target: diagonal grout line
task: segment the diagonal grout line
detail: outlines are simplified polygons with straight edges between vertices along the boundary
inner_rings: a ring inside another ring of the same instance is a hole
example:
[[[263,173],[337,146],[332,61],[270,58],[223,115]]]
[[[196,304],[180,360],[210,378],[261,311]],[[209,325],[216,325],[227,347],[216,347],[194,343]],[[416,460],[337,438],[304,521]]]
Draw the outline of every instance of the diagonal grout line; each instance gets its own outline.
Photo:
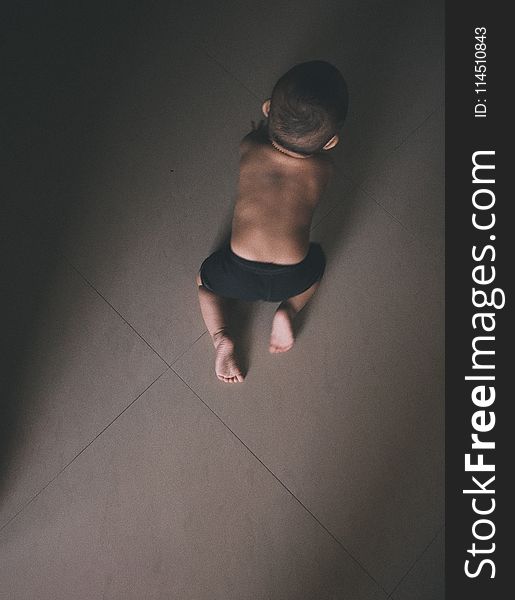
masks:
[[[392,213],[383,206],[375,197],[375,196],[364,188],[362,184],[359,184],[348,175],[347,176],[351,182],[358,189],[365,194],[371,199],[385,212],[393,219],[408,233],[417,239],[419,237],[407,227]],[[398,149],[435,114],[445,105],[445,102],[440,102],[433,111],[417,125],[414,129],[410,131],[398,145],[393,148],[391,152],[394,152]],[[336,208],[336,204],[322,219],[323,221],[329,213]],[[319,222],[315,227],[316,227],[321,223]]]
[[[131,329],[148,347],[150,349],[161,359],[163,363],[170,367],[169,363],[160,355],[158,351],[154,349],[150,343],[135,329],[132,325],[109,301],[73,264],[64,254],[60,253],[60,255],[78,274],[110,307]]]
[[[257,95],[250,89],[237,77],[215,57],[207,50],[204,40],[200,37],[195,36],[191,38],[191,31],[186,26],[181,23],[180,28],[183,33],[189,34],[191,44],[195,47],[197,51],[201,52],[222,69],[233,80],[243,87],[250,95],[258,100],[260,100],[259,96]],[[157,4],[158,0],[154,2]]]
[[[356,565],[387,595],[388,593],[383,587],[371,574],[352,554],[345,546],[307,507],[273,472],[245,443],[223,420],[190,386],[172,366],[170,370],[178,376],[181,380],[201,402],[223,425],[247,450],[274,478],[295,500],[319,525],[343,550]]]
[[[315,225],[310,228],[310,235],[330,214],[339,206],[336,202],[335,205],[331,208],[328,211]]]
[[[399,224],[413,240],[417,240],[426,250],[436,258],[438,258],[441,254],[441,250],[440,250],[408,227],[403,224],[394,214],[387,209],[376,199],[374,195],[361,186],[357,187],[362,193],[366,195],[393,220]]]
[[[162,357],[151,345],[117,310],[95,287],[70,261],[64,254],[60,253],[59,254],[79,275],[118,315],[138,336],[169,368],[179,360],[187,351],[191,349],[200,338],[208,332],[205,330],[190,344],[177,356],[171,364]]]
[[[197,341],[201,338],[207,333],[207,329],[206,329],[182,352],[181,353],[169,366],[169,368],[172,368],[175,363],[187,352],[195,345]]]
[[[330,214],[337,208],[342,205],[335,201],[334,205],[330,207],[326,213],[322,216],[318,222],[310,227],[310,235],[326,218]],[[355,188],[359,188],[355,181],[347,175],[343,175],[343,178],[348,180],[352,187],[351,189],[351,193],[355,193]]]
[[[435,114],[444,106],[444,102],[440,102],[437,106],[427,117],[423,119],[421,123],[408,133],[400,142],[397,146],[395,146],[391,152],[395,152],[397,150],[416,132]]]
[[[226,73],[236,82],[242,86],[251,96],[255,98],[259,101],[260,97],[251,90],[237,77],[230,71],[217,59],[208,52],[204,45],[199,44],[197,47],[210,59],[214,62]]]
[[[392,590],[388,596],[388,600],[392,598],[393,594],[396,592],[399,587],[416,565],[443,530],[446,524],[443,524],[438,530],[437,532],[431,540],[425,547],[419,555],[411,565],[406,572]]]
[[[379,207],[386,213],[395,221],[408,233],[412,240],[416,240],[427,250],[429,254],[432,254],[434,258],[439,259],[437,258],[441,255],[441,251],[437,247],[433,247],[428,241],[423,239],[420,235],[414,232],[409,228],[402,223],[395,215],[388,210],[369,192],[365,188],[358,186],[359,190],[370,198]]]
[[[28,501],[24,505],[18,512],[14,515],[0,528],[0,532],[7,527],[10,523],[16,519],[18,515],[22,512],[47,488],[86,450],[123,414],[161,378],[169,369],[167,368],[141,392],[113,419],[81,450],[63,467],[61,469],[55,476]]]
[[[358,185],[358,189],[363,193],[369,197],[372,201],[386,213],[394,220],[408,233],[413,237],[418,237],[407,227],[392,213],[381,204],[375,197],[375,196],[360,185]]]
[[[416,235],[407,227],[393,214],[382,205],[373,195],[360,185],[356,183],[353,179],[348,176],[347,177],[349,180],[355,188],[355,189],[360,191],[367,196],[380,208],[386,213],[394,220],[412,237],[416,237]],[[310,233],[316,229],[339,205],[338,203],[334,203],[336,204],[331,208],[328,211],[314,226],[310,228]]]

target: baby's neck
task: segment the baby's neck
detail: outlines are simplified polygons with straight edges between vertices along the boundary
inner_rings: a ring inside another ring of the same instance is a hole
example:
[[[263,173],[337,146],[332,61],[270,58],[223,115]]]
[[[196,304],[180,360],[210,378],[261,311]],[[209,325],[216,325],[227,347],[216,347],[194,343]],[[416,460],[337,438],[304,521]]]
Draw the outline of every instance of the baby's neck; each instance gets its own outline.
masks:
[[[312,154],[301,154],[294,152],[291,151],[278,145],[273,139],[270,139],[272,146],[277,150],[293,158],[302,158],[300,159],[310,158],[314,155]]]

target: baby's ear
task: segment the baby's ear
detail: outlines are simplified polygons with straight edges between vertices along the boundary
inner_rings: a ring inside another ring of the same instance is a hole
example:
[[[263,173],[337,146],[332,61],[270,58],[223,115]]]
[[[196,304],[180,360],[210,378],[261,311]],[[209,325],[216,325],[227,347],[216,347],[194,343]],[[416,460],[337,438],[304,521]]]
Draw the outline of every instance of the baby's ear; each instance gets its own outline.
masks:
[[[339,137],[338,134],[336,134],[324,145],[323,149],[326,150],[328,150],[332,148],[337,145],[339,141]]]
[[[271,100],[269,99],[268,99],[264,101],[262,105],[262,111],[265,117],[267,117],[269,116]]]

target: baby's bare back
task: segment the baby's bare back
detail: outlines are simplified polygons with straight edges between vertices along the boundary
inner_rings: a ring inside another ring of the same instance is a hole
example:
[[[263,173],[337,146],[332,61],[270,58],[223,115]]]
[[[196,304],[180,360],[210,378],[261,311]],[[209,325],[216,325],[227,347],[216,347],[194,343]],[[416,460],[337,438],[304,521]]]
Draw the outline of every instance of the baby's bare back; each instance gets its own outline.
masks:
[[[231,247],[236,254],[250,260],[283,264],[293,264],[301,261],[307,254],[309,247],[309,236],[312,217],[331,172],[331,163],[327,156],[318,155],[307,158],[293,158],[281,152],[268,143],[246,136],[241,145],[239,186],[232,224]]]

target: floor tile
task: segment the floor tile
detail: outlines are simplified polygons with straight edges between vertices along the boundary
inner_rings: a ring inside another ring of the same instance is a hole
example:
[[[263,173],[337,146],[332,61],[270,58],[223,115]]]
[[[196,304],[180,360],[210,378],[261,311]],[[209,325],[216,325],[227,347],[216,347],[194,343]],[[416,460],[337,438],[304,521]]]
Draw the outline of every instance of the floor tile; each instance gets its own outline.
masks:
[[[443,380],[443,271],[422,245],[362,192],[335,209],[315,228],[313,238],[321,242],[329,259],[326,274],[311,306],[301,312],[297,343],[291,351],[280,356],[267,353],[269,330],[275,305],[236,303],[243,366],[249,372],[244,384],[228,385],[215,379],[213,348],[205,335],[172,366],[256,454],[346,546],[385,588],[390,591],[431,537],[443,517]]]
[[[445,232],[445,212],[444,195],[445,185],[444,172],[445,168],[444,147],[444,114],[442,109],[434,114],[399,147],[391,153],[375,168],[370,171],[362,182],[362,187],[369,193],[386,209],[433,251],[443,253]]]
[[[3,414],[1,436],[2,454],[0,526],[4,524],[29,501],[113,419],[157,377],[165,370],[166,366],[148,346],[83,280],[63,259],[56,259],[55,263],[26,284],[26,293],[35,295],[33,301],[38,308],[33,314],[27,312],[23,326],[17,327],[17,339],[11,338],[10,355],[15,357],[17,363],[7,375],[5,394],[2,399]],[[18,254],[18,267],[22,269],[22,255]]]
[[[445,548],[445,539],[442,531],[428,548],[403,580],[398,588],[391,596],[392,600],[411,600],[416,597],[419,600],[444,600],[445,596],[444,562]]]
[[[132,406],[2,532],[3,559],[0,565],[0,596],[57,600],[101,598],[208,600],[239,600],[243,598],[282,600],[303,598],[385,600],[385,596],[362,570],[278,482],[171,371],[167,372]]]

